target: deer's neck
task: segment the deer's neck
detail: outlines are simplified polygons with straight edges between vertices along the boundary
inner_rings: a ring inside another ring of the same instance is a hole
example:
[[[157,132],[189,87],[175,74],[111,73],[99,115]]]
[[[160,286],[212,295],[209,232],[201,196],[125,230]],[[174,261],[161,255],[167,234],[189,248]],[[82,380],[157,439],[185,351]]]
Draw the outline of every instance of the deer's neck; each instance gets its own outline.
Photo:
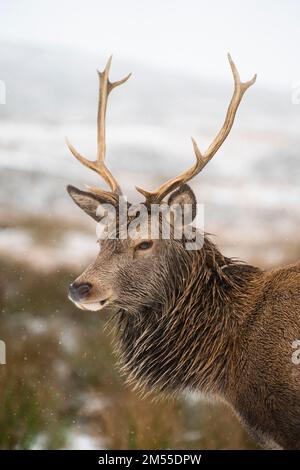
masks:
[[[239,353],[239,334],[241,326],[250,313],[253,305],[252,294],[260,277],[261,271],[251,266],[241,264],[224,257],[207,238],[201,251],[189,254],[189,263],[185,258],[182,270],[177,266],[178,276],[181,276],[176,285],[170,285],[170,296],[165,305],[151,305],[143,308],[133,316],[121,311],[118,322],[121,357],[121,362],[129,380],[144,388],[153,388],[162,392],[176,392],[186,389],[192,389],[227,396],[235,373],[235,359]],[[181,273],[185,273],[183,283]]]

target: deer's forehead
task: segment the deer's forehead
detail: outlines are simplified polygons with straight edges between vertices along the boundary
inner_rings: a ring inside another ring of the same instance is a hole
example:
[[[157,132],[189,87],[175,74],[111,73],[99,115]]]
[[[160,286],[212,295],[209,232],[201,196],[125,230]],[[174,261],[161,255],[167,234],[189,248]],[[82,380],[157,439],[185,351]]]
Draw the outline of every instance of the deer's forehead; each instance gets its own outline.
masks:
[[[154,233],[158,233],[154,229],[160,229],[163,221],[170,223],[169,220],[164,214],[154,214],[150,211],[145,213],[146,212],[135,214],[134,216],[126,214],[119,215],[118,213],[110,217],[104,217],[98,222],[96,231],[97,233],[98,240],[111,239],[118,239],[122,241],[125,239],[133,239],[152,238]]]
[[[146,237],[142,235],[137,235],[133,237],[128,236],[126,239],[115,238],[115,239],[106,238],[102,240],[97,240],[100,247],[100,255],[107,256],[115,254],[124,254],[133,249],[140,243],[143,241],[151,239],[151,240],[155,241],[157,246],[161,246],[161,242],[162,243],[167,241],[160,238],[154,239],[150,237]]]

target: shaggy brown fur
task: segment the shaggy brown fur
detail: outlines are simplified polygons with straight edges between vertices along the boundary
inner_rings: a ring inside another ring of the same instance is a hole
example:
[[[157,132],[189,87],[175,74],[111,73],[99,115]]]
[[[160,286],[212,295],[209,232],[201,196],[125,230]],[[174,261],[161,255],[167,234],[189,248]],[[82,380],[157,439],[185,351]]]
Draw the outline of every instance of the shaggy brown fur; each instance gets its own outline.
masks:
[[[178,262],[175,276],[166,283],[170,298],[166,304],[143,307],[130,316],[125,310],[120,310],[117,320],[118,342],[121,364],[131,383],[136,384],[143,389],[154,389],[164,392],[177,392],[185,389],[198,390],[225,400],[238,414],[254,438],[262,445],[267,447],[300,448],[300,369],[291,360],[292,351],[291,344],[300,333],[300,264],[265,273],[256,268],[223,258],[213,244],[207,238],[200,253],[193,253],[184,284],[179,288],[183,272],[187,267],[181,259],[183,254],[177,248],[172,258]]]

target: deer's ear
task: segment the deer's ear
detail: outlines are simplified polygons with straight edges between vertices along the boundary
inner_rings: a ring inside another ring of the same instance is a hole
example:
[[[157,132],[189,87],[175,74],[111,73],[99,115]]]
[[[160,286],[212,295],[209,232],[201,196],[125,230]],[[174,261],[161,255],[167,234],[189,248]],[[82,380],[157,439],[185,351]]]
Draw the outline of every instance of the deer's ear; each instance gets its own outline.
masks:
[[[168,205],[178,207],[185,216],[185,220],[193,221],[196,216],[197,210],[197,203],[195,195],[189,185],[185,184],[171,194],[168,200]]]
[[[75,203],[85,212],[91,217],[98,222],[100,221],[104,214],[101,215],[101,204],[112,204],[112,200],[104,195],[103,196],[86,191],[79,190],[79,189],[71,185],[67,185],[67,190],[69,194]]]

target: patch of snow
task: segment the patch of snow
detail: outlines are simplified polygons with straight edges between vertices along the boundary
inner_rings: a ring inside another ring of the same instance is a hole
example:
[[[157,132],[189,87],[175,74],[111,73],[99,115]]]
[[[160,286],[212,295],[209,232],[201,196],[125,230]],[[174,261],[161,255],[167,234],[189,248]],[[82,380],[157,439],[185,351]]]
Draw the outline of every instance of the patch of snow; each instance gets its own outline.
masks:
[[[73,430],[68,433],[67,443],[65,447],[66,450],[104,450],[104,443],[101,439],[82,432],[75,430]]]

